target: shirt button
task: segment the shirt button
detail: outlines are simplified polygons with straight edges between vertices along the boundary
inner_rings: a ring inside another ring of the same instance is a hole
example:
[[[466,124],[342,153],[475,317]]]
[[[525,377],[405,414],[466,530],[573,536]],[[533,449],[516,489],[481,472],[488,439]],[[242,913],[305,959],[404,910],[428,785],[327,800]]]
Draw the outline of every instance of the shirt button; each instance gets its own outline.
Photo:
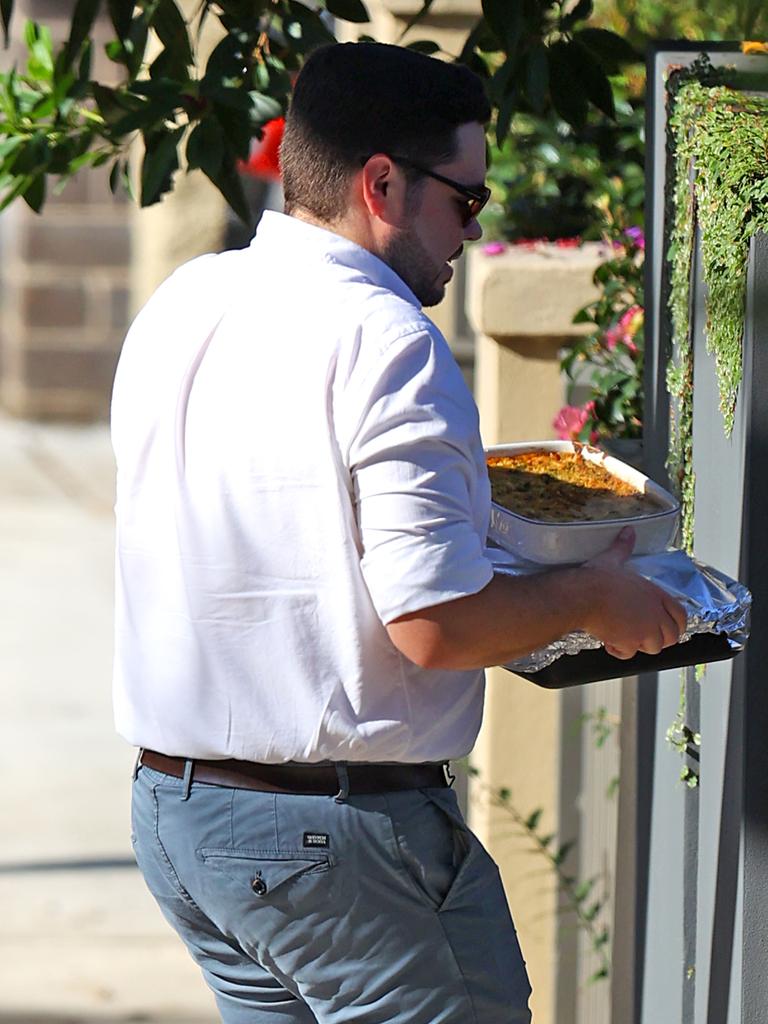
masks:
[[[262,896],[267,893],[267,885],[261,877],[257,877],[253,879],[251,886],[253,892],[257,895]]]

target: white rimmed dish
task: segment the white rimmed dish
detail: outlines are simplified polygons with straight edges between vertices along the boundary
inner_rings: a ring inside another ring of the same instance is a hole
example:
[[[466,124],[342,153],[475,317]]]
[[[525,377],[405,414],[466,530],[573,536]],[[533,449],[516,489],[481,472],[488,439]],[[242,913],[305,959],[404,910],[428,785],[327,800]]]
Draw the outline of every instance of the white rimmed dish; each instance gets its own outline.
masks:
[[[533,441],[487,447],[486,456],[512,455],[534,451],[580,453],[584,459],[599,465],[612,475],[654,498],[660,510],[633,517],[591,521],[547,522],[526,517],[492,502],[488,539],[506,550],[529,561],[544,565],[579,564],[607,549],[624,526],[631,525],[637,535],[633,554],[655,554],[669,546],[676,533],[680,509],[679,502],[663,488],[636,469],[590,445],[567,441]]]

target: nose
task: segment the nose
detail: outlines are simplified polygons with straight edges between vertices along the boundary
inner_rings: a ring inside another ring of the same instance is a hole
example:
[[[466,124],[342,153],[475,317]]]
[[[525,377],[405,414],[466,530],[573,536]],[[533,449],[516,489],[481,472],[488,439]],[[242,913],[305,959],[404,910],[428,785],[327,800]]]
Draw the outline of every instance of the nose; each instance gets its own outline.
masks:
[[[463,234],[466,241],[478,241],[482,236],[483,230],[477,219],[473,217],[465,226]]]

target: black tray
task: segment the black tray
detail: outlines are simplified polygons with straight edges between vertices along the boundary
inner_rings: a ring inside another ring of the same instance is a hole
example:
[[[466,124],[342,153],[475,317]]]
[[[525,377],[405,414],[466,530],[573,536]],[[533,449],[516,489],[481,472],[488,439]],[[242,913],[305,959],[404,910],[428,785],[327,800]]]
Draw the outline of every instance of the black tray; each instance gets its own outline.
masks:
[[[606,653],[605,649],[586,650],[574,655],[563,655],[549,666],[536,672],[517,672],[513,673],[546,688],[559,689],[599,681],[687,666],[731,659],[739,652],[730,646],[725,634],[696,634],[689,641],[666,648],[657,655],[639,654],[628,660],[617,659]]]

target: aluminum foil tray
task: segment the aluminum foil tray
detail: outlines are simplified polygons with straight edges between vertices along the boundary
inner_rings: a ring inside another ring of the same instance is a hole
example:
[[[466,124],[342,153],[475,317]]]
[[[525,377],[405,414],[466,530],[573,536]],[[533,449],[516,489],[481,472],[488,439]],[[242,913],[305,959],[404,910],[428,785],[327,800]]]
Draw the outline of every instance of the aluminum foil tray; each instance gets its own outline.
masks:
[[[690,557],[680,550],[671,549],[654,555],[633,556],[626,566],[671,594],[683,604],[687,615],[686,629],[680,642],[655,655],[639,654],[629,660],[616,659],[607,653],[598,639],[583,632],[573,632],[503,667],[546,688],[562,688],[579,684],[734,658],[745,647],[749,633],[751,594],[745,586],[722,572]],[[543,572],[542,567],[497,548],[489,548],[487,552],[496,573],[511,575],[529,575]]]

